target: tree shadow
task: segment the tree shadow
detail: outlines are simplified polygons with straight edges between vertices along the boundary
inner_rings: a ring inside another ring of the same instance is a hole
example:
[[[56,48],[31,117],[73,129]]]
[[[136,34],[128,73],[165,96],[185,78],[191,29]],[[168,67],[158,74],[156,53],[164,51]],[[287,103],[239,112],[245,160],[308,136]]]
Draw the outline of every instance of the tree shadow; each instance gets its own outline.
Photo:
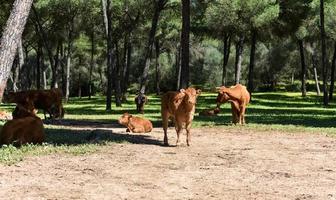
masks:
[[[54,129],[46,128],[46,142],[53,144],[57,146],[61,145],[74,146],[84,144],[104,144],[109,142],[118,143],[122,143],[126,142],[134,144],[139,144],[152,145],[163,146],[162,142],[151,138],[150,135],[132,134],[127,134],[117,133],[111,130],[95,129],[86,129],[82,130],[64,129],[65,128],[58,129]]]

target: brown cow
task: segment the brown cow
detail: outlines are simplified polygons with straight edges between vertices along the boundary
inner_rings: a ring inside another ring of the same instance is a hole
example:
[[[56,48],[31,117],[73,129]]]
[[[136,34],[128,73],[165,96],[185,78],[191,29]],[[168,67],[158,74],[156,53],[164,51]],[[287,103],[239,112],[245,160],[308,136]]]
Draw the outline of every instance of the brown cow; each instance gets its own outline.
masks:
[[[9,93],[8,98],[8,102],[13,103],[19,104],[25,107],[31,111],[33,112],[33,109],[42,109],[44,112],[44,116],[46,120],[46,113],[49,113],[50,117],[53,118],[62,118],[64,115],[64,111],[62,103],[62,93],[60,89],[54,88],[55,89],[45,90],[33,90],[17,92],[13,92]]]
[[[185,90],[183,88],[178,92],[171,91],[164,94],[161,99],[161,110],[162,120],[164,132],[164,144],[168,146],[168,138],[167,136],[168,120],[171,116],[174,120],[175,127],[177,134],[177,140],[176,144],[179,145],[180,141],[179,137],[184,125],[187,132],[187,136],[186,141],[189,147],[190,143],[191,126],[194,115],[196,101],[202,90],[197,90],[193,88],[189,88]]]
[[[127,127],[126,132],[139,133],[147,133],[152,131],[153,127],[151,121],[146,119],[134,116],[128,113],[124,113],[118,120],[119,124],[123,125]]]
[[[201,111],[199,114],[199,116],[218,116],[216,115],[220,112],[220,108],[216,107],[215,109],[210,109]]]
[[[135,97],[135,103],[137,108],[137,112],[143,114],[144,112],[144,106],[147,102],[148,100],[146,96],[144,94],[140,93]]]
[[[223,86],[219,88],[218,94],[216,102],[217,102],[217,107],[219,108],[221,104],[227,102],[231,102],[232,114],[232,119],[233,123],[244,124],[245,124],[245,114],[246,108],[248,104],[250,101],[250,95],[245,86],[241,85],[242,84],[238,84],[227,89],[225,86]]]
[[[28,143],[41,144],[45,139],[45,134],[43,124],[41,119],[34,115],[35,114],[30,113],[30,116],[25,117],[8,121],[5,123],[1,131],[0,139],[0,143],[1,145],[5,144],[7,145],[12,144],[16,146],[20,146],[20,145]]]
[[[23,106],[20,104],[18,104],[15,108],[13,112],[12,111],[12,115],[13,119],[17,119],[31,116],[36,116],[36,115],[38,111],[37,109],[29,107],[28,109],[24,106]]]

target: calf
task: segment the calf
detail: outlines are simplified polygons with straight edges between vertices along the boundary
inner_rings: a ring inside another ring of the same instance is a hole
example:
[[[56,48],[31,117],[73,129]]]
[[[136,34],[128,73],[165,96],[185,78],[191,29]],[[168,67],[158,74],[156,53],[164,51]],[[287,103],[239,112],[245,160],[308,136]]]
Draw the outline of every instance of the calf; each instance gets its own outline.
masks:
[[[140,93],[135,97],[135,103],[137,108],[136,108],[138,113],[139,113],[143,114],[144,112],[144,106],[147,102],[148,100],[146,96],[144,94]]]
[[[161,99],[161,110],[162,120],[164,132],[164,144],[168,146],[168,138],[167,136],[168,120],[171,116],[174,120],[175,127],[177,134],[177,139],[176,144],[179,145],[180,141],[179,136],[184,126],[187,132],[187,136],[186,141],[189,147],[190,143],[191,126],[194,115],[196,101],[202,90],[197,90],[193,88],[189,88],[185,90],[183,88],[178,92],[171,91],[164,94]]]
[[[149,120],[142,118],[134,116],[128,113],[124,113],[118,120],[119,124],[123,125],[127,127],[126,132],[139,133],[147,133],[152,131],[153,127],[152,123]]]
[[[199,113],[199,116],[218,116],[216,115],[220,112],[220,108],[217,107],[214,109],[203,110],[203,111]]]
[[[227,89],[225,86],[223,86],[218,88],[218,94],[216,102],[217,102],[217,107],[219,108],[221,104],[225,103],[226,102],[231,102],[232,114],[232,119],[233,123],[244,124],[245,124],[245,114],[246,108],[248,104],[250,101],[250,95],[245,86],[241,85],[242,84],[238,84]]]
[[[37,144],[37,143],[41,144],[45,139],[45,134],[43,125],[42,120],[31,113],[30,116],[28,116],[21,118],[11,120],[6,122],[3,127],[1,131],[0,139],[0,143],[1,145],[5,144],[7,145],[12,144],[16,146],[21,146],[22,144],[31,143]]]
[[[19,104],[15,107],[15,108],[13,112],[12,111],[12,115],[13,119],[17,119],[31,116],[36,116],[36,115],[38,111],[39,110],[37,110],[33,108],[28,108],[28,109],[25,107]]]

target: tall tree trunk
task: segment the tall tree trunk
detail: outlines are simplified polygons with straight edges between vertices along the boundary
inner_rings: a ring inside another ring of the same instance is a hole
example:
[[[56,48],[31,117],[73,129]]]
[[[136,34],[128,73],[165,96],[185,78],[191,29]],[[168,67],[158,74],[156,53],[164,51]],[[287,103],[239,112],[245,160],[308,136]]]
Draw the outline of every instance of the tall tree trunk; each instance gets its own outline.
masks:
[[[302,97],[306,97],[306,79],[307,67],[305,62],[304,47],[303,40],[298,40],[299,52],[300,52],[301,68],[301,85]]]
[[[332,60],[331,78],[331,81],[329,95],[329,100],[332,100],[333,99],[333,95],[335,82],[335,75],[336,59],[336,42],[334,42],[334,52]]]
[[[159,95],[160,93],[160,65],[159,61],[160,53],[160,43],[159,39],[156,39],[155,44],[156,53],[155,54],[156,58],[155,59],[155,66],[156,75],[155,77],[156,79],[155,83],[156,81],[156,94]]]
[[[118,41],[116,41],[115,44],[115,54],[116,60],[114,76],[115,84],[114,83],[115,89],[115,93],[116,105],[117,107],[121,107],[122,106],[121,97],[122,99],[121,83],[121,72],[120,68],[119,49]]]
[[[328,74],[327,61],[326,42],[325,28],[324,21],[324,0],[320,0],[320,27],[321,41],[322,55],[321,60],[322,58],[322,63],[323,81],[323,100],[324,106],[328,106],[329,102],[327,86]]]
[[[132,49],[132,44],[130,40],[131,38],[131,33],[129,33],[125,39],[125,43],[124,62],[123,78],[123,85],[122,89],[123,91],[123,95],[122,99],[124,103],[125,102],[127,101],[127,97],[126,95],[128,86],[130,70],[131,63]]]
[[[223,86],[226,85],[227,79],[226,77],[227,73],[227,65],[229,60],[231,44],[231,36],[229,34],[225,34],[225,36],[223,40],[223,63],[222,80],[222,84]]]
[[[189,50],[190,34],[190,0],[182,0],[182,22],[181,43],[181,69],[180,84],[180,88],[187,88],[189,85],[189,78],[190,80],[189,73],[189,54],[190,48]]]
[[[181,48],[179,45],[176,51],[175,59],[176,71],[176,78],[177,76],[176,82],[177,80],[176,88],[177,90],[180,89],[181,72],[181,63],[180,65],[181,59]]]
[[[167,0],[158,0],[158,2],[154,1],[155,3],[154,15],[153,16],[151,25],[151,29],[149,33],[148,39],[144,53],[145,53],[144,58],[145,59],[141,59],[141,63],[140,66],[144,66],[143,71],[140,82],[140,91],[138,91],[142,94],[145,94],[147,84],[148,80],[148,76],[150,64],[151,54],[152,56],[153,45],[155,37],[157,27],[161,11],[162,11],[164,7],[167,2]]]
[[[78,84],[77,82],[78,88],[78,97],[81,98],[81,73],[79,73],[78,78]]]
[[[254,83],[253,79],[254,75],[255,57],[256,48],[257,38],[257,33],[255,29],[252,33],[251,47],[250,56],[249,72],[248,77],[248,91],[250,92],[250,96],[252,96],[252,92],[254,91]]]
[[[320,96],[320,89],[318,77],[317,71],[318,61],[316,53],[316,52],[313,48],[312,57],[312,62],[314,74],[315,83],[317,92],[317,95]]]
[[[235,84],[236,84],[240,83],[241,73],[242,56],[243,52],[243,46],[244,38],[242,36],[238,39],[240,40],[236,43],[236,50],[235,67]]]
[[[60,49],[62,45],[62,42],[59,42],[57,46],[56,55],[55,53],[54,60],[54,65],[50,68],[52,69],[52,73],[51,88],[58,88],[57,77],[57,71],[59,67],[59,61],[60,53]]]
[[[47,68],[44,68],[43,73],[43,89],[46,90],[47,88],[47,76],[46,72]]]
[[[112,96],[113,80],[113,51],[112,24],[112,17],[111,4],[111,0],[102,0],[103,4],[103,8],[105,3],[105,6],[104,11],[103,9],[104,17],[106,14],[107,30],[107,38],[106,36],[107,42],[107,78],[106,105],[106,110],[109,111],[111,110]]]
[[[66,74],[66,85],[65,98],[65,102],[68,102],[70,93],[70,78],[71,66],[72,48],[72,37],[73,25],[73,21],[71,21],[69,25],[68,35],[67,54]]]
[[[23,31],[26,23],[33,0],[15,0],[13,7],[0,41],[0,97],[0,101],[2,101],[3,94],[6,87],[8,78],[11,72],[11,68],[16,54],[19,41],[22,36]]]
[[[41,89],[41,73],[42,61],[40,60],[44,59],[42,57],[42,45],[40,41],[38,41],[38,45],[36,53],[36,85],[37,89]]]
[[[52,70],[52,75],[51,88],[55,88],[57,83],[56,81],[57,77],[56,74],[58,62],[58,60],[54,60],[54,57],[52,53],[52,49],[50,45],[49,40],[45,31],[41,23],[41,20],[37,11],[34,5],[32,5],[32,9],[35,17],[35,27],[37,34],[43,42],[49,59],[50,66]],[[55,58],[57,57],[58,51],[57,49]]]
[[[94,30],[94,26],[93,24],[91,35],[91,59],[89,73],[89,99],[91,99],[93,83],[92,82],[92,75],[95,62],[94,64],[95,45]]]

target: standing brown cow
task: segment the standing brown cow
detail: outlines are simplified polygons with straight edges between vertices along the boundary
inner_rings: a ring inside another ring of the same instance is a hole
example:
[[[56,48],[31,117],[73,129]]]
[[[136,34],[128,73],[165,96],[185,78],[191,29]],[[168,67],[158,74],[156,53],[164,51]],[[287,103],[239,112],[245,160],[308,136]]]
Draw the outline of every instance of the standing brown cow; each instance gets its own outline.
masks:
[[[242,84],[238,84],[227,89],[225,86],[223,86],[218,88],[218,94],[216,102],[217,102],[217,107],[219,108],[221,104],[225,103],[226,102],[231,102],[232,114],[232,119],[233,123],[244,124],[245,124],[245,114],[246,108],[248,104],[250,101],[250,95],[245,86],[241,85]]]
[[[171,91],[164,94],[161,99],[161,110],[162,120],[164,132],[164,144],[168,146],[168,138],[167,136],[168,120],[171,116],[174,120],[175,127],[177,134],[177,139],[176,144],[179,145],[180,141],[179,137],[184,125],[187,132],[187,136],[186,140],[188,147],[190,144],[190,133],[192,121],[194,116],[195,108],[196,101],[202,90],[197,90],[193,88],[189,88],[185,90],[183,88],[178,92]]]
[[[15,103],[24,107],[32,112],[36,109],[42,109],[44,112],[44,116],[46,120],[46,113],[48,113],[49,114],[51,118],[63,118],[64,114],[64,111],[62,103],[62,93],[60,89],[56,88],[53,89],[47,90],[33,90],[17,92],[13,92],[9,93],[8,98],[8,102],[13,103]]]
[[[148,100],[146,96],[144,94],[140,93],[135,97],[135,101],[137,112],[143,114],[144,112],[144,106],[147,102]]]

